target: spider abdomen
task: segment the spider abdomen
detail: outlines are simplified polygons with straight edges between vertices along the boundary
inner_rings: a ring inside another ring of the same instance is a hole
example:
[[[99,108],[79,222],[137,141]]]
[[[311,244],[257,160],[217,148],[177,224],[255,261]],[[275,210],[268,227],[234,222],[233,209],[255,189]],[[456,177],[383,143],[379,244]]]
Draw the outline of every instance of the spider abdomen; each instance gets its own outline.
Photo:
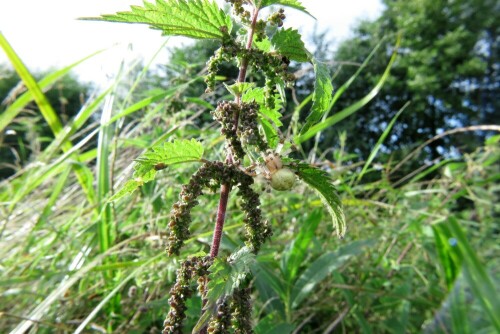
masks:
[[[280,191],[284,191],[292,189],[296,181],[296,177],[295,173],[291,170],[287,168],[281,168],[276,171],[276,172],[272,174],[271,179],[271,187],[276,190]]]

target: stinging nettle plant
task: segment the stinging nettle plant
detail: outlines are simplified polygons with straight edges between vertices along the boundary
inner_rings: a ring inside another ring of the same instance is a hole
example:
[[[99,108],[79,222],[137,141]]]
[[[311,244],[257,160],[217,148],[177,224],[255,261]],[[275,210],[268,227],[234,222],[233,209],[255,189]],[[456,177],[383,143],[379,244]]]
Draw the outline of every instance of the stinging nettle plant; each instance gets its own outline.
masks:
[[[323,117],[331,102],[333,89],[328,68],[316,60],[306,49],[297,30],[283,28],[284,9],[280,8],[263,18],[260,9],[274,5],[290,7],[310,15],[298,0],[225,0],[232,6],[232,15],[226,13],[214,2],[207,0],[157,0],[155,4],[145,2],[143,6],[132,6],[130,11],[91,19],[119,22],[148,24],[151,28],[161,30],[164,35],[183,36],[198,39],[211,39],[219,41],[220,47],[207,62],[206,91],[212,91],[215,87],[218,68],[223,62],[236,63],[239,69],[235,84],[225,86],[234,97],[233,101],[221,101],[211,115],[220,125],[220,132],[225,138],[226,157],[224,161],[209,161],[203,158],[205,147],[196,139],[180,139],[158,145],[136,159],[133,176],[109,201],[114,201],[131,193],[144,184],[154,180],[156,173],[172,164],[198,162],[201,166],[186,185],[182,186],[178,202],[172,206],[166,252],[171,256],[178,255],[184,243],[190,236],[191,211],[198,203],[198,199],[206,188],[220,194],[210,255],[190,257],[181,264],[177,272],[177,280],[170,292],[170,309],[164,323],[164,333],[181,333],[187,307],[186,301],[194,292],[194,281],[203,300],[203,314],[192,332],[228,333],[231,326],[235,333],[251,333],[250,266],[261,246],[272,235],[271,226],[261,215],[259,194],[252,186],[256,178],[264,179],[274,191],[292,191],[298,177],[318,193],[332,217],[338,236],[343,237],[345,230],[345,221],[340,200],[327,173],[308,164],[290,158],[280,153],[291,146],[280,137],[281,111],[286,100],[284,90],[294,82],[294,75],[287,71],[291,61],[312,63],[315,73],[315,84],[311,110],[299,134],[304,134]],[[240,197],[240,208],[245,214],[246,246],[226,258],[218,257],[219,250],[230,192]],[[250,68],[263,74],[265,78],[265,87],[260,87],[245,81]],[[231,33],[235,22],[242,26],[235,38]]]

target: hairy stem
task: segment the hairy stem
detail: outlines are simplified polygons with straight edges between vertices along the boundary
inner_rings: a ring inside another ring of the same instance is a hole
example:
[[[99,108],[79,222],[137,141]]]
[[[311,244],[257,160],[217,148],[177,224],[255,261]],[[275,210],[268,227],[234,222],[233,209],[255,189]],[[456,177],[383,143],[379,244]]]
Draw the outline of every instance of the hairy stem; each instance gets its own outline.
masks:
[[[217,214],[216,223],[214,229],[213,239],[211,247],[210,255],[212,258],[217,257],[222,236],[230,190],[231,187],[227,184],[221,184],[221,191]],[[248,33],[248,39],[246,47],[248,49],[252,48],[253,39],[259,10],[258,8],[254,8],[252,16],[252,21]],[[248,65],[248,59],[243,59],[240,66],[237,82],[245,82]],[[238,126],[239,115],[236,111],[233,119],[235,128],[239,127]],[[233,163],[233,158],[231,152],[227,152],[226,163]],[[241,98],[238,94],[235,99],[235,103],[241,104]]]

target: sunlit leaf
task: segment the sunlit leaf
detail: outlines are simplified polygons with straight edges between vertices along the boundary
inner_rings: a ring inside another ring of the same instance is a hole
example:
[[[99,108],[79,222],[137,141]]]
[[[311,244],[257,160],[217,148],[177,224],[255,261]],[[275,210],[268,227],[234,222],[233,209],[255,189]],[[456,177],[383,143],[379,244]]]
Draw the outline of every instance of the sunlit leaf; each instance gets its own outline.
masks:
[[[266,119],[260,119],[260,122],[264,131],[268,145],[272,148],[276,148],[276,147],[279,142],[279,136],[278,132],[274,126]]]
[[[122,187],[122,188],[113,195],[108,201],[110,202],[115,201],[123,197],[131,194],[140,187],[146,183],[154,180],[155,175],[157,170],[152,169],[142,177],[138,177],[127,181]]]
[[[172,142],[167,142],[155,146],[134,160],[138,163],[134,167],[135,170],[134,177],[141,177],[145,175],[153,169],[157,169],[158,170],[163,169],[168,165],[179,163],[199,161],[203,155],[204,149],[201,143],[193,139],[189,140],[176,140]]]
[[[108,201],[115,201],[123,197],[132,193],[141,186],[146,183],[154,180],[157,171],[163,169],[172,164],[198,161],[202,158],[204,149],[201,143],[193,139],[191,140],[178,140],[171,142],[167,142],[154,146],[135,160],[133,179],[126,182],[123,187],[112,196]]]
[[[229,92],[234,96],[240,96],[250,89],[254,87],[256,83],[246,82],[237,82],[231,85],[228,85],[224,83],[224,85]]]
[[[264,52],[270,52],[272,47],[271,41],[266,37],[260,41],[257,41],[255,37],[255,39],[253,44],[259,49]]]
[[[188,37],[198,39],[220,39],[224,36],[223,29],[230,33],[232,26],[232,22],[230,18],[215,2],[211,2],[207,0],[157,0],[155,5],[145,1],[143,7],[137,6],[131,6],[131,11],[127,12],[119,12],[113,15],[103,15],[99,18],[88,18],[91,20],[97,20],[130,23],[148,24],[151,28],[161,30],[164,35],[175,35]]]
[[[296,29],[288,28],[290,29],[281,29],[276,32],[272,37],[271,42],[274,47],[274,49],[291,60],[302,62],[307,62],[309,59],[307,51],[299,33]]]

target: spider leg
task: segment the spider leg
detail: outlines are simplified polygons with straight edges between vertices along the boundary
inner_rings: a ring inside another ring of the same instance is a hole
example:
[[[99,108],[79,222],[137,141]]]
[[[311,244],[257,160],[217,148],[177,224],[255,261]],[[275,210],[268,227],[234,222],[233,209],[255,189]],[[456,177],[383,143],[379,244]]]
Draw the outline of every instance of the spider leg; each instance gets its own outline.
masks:
[[[244,173],[252,177],[258,176],[257,175],[257,173],[255,169],[256,165],[254,163],[246,168],[242,166],[238,166],[239,169]]]

